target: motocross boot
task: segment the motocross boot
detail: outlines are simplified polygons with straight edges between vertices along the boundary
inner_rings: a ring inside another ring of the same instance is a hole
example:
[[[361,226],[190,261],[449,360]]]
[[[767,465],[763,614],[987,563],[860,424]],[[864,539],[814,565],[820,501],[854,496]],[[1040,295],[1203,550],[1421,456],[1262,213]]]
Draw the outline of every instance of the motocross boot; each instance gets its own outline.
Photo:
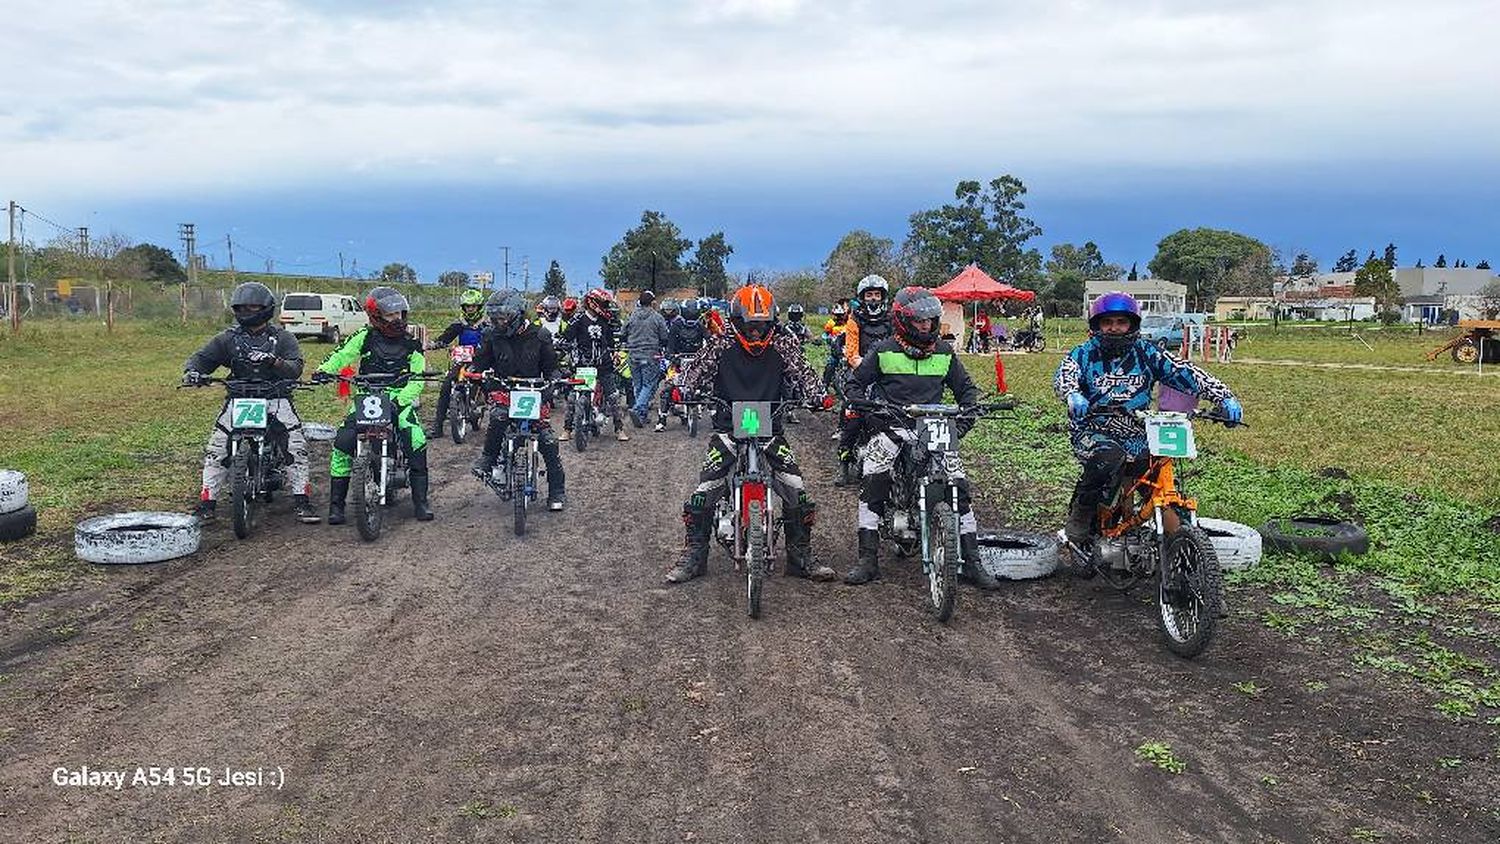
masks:
[[[298,521],[307,524],[316,524],[321,521],[307,494],[294,495],[294,514]]]
[[[433,521],[434,515],[429,505],[428,495],[429,491],[429,475],[427,471],[419,470],[412,470],[409,475],[409,479],[414,515],[417,521]]]
[[[707,512],[692,511],[684,513],[685,540],[682,557],[675,567],[667,573],[666,580],[670,583],[682,583],[703,575],[707,573],[707,558],[709,551],[710,516]]]
[[[1001,583],[987,570],[981,564],[976,533],[960,533],[960,552],[962,563],[960,570],[960,580],[974,585],[979,589],[987,591],[998,589]]]
[[[833,569],[815,560],[811,548],[811,530],[815,512],[815,506],[809,505],[803,509],[795,510],[788,509],[785,513],[784,526],[787,550],[786,575],[818,581],[832,581],[836,574]]]
[[[858,565],[844,576],[844,583],[851,585],[862,585],[879,578],[878,554],[879,550],[879,533],[877,529],[858,529]]]
[[[329,525],[340,525],[345,523],[345,502],[350,484],[350,477],[330,477],[328,516],[326,520]]]

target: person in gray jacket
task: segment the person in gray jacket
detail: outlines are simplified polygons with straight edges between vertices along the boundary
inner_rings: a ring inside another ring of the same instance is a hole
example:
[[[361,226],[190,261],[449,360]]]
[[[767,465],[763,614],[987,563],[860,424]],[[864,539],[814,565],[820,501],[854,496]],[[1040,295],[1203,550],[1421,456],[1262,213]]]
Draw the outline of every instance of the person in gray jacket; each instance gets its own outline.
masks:
[[[634,398],[630,413],[633,424],[638,428],[643,428],[658,384],[663,374],[662,366],[669,333],[666,321],[653,306],[655,294],[648,290],[641,292],[637,306],[624,326],[623,334],[624,344],[630,359],[631,375]]]

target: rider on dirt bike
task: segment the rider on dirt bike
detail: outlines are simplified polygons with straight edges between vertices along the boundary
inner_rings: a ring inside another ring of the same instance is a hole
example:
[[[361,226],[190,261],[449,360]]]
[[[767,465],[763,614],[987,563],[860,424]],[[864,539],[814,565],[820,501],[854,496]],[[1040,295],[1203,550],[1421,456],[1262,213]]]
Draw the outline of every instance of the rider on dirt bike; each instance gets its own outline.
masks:
[[[707,331],[700,319],[700,308],[698,300],[688,299],[682,303],[679,316],[668,324],[667,357],[696,355],[703,346],[707,336]],[[653,432],[660,432],[664,430],[667,416],[672,410],[673,402],[670,395],[674,384],[665,384],[661,394],[658,417]]]
[[[618,343],[619,325],[611,316],[612,293],[601,288],[595,288],[585,295],[581,315],[571,321],[564,332],[564,338],[574,349],[573,358],[575,365],[594,367],[598,369],[598,383],[602,391],[604,405],[611,408],[614,430],[618,440],[626,442],[630,438],[623,425],[623,409],[617,395],[614,355]]]
[[[907,287],[897,293],[891,312],[895,335],[868,348],[860,366],[852,374],[850,393],[901,405],[941,403],[945,389],[950,388],[959,407],[971,407],[977,402],[980,394],[951,345],[939,338],[942,305],[927,288]],[[890,427],[888,423],[871,433],[864,459],[858,515],[858,566],[845,576],[845,584],[860,585],[878,578],[879,526],[891,493],[893,465],[903,442],[916,441],[916,430]],[[997,589],[1000,583],[979,564],[977,523],[972,512],[969,483],[958,470],[959,535],[962,564],[960,577],[984,589]],[[959,417],[956,431],[961,438],[974,423]]]
[[[732,299],[729,331],[709,339],[681,377],[681,391],[694,395],[712,395],[723,401],[790,401],[799,394],[808,398],[823,396],[821,383],[803,356],[801,345],[788,333],[776,329],[771,291],[753,283],[740,288]],[[685,548],[680,562],[665,576],[668,582],[681,583],[706,574],[712,518],[718,499],[727,493],[727,478],[736,460],[729,410],[719,406],[712,417],[714,432],[701,467],[698,485],[683,506]],[[783,502],[788,575],[827,581],[835,576],[833,570],[814,561],[810,546],[816,506],[806,490],[794,456],[777,422],[766,454],[776,477],[775,490]],[[824,408],[831,407],[831,399],[824,398]]]
[[[1054,379],[1054,392],[1068,407],[1071,446],[1083,469],[1071,501],[1065,537],[1076,550],[1085,548],[1098,509],[1125,472],[1139,472],[1144,466],[1148,448],[1144,423],[1127,414],[1096,414],[1091,411],[1107,408],[1131,411],[1148,409],[1156,382],[1182,392],[1199,395],[1217,404],[1222,415],[1236,423],[1242,418],[1242,406],[1225,384],[1192,363],[1174,360],[1150,342],[1140,339],[1141,310],[1135,299],[1124,292],[1109,292],[1095,300],[1089,311],[1090,338],[1072,350],[1061,362]]]
[[[534,324],[546,329],[553,338],[559,337],[566,324],[566,320],[562,312],[562,303],[556,296],[548,295],[541,300],[537,307],[537,313]]]
[[[514,378],[539,378],[553,380],[561,377],[557,355],[551,336],[545,328],[531,323],[526,317],[524,300],[520,292],[512,289],[494,291],[484,308],[492,324],[474,358],[473,368],[487,372],[495,379]],[[564,470],[560,458],[558,440],[549,422],[540,419],[536,427],[539,433],[538,448],[545,463],[548,482],[548,510],[561,512],[566,503]],[[506,426],[498,415],[487,427],[483,451],[473,465],[473,472],[480,478],[487,477],[502,448]]]
[[[258,282],[246,282],[235,287],[229,302],[237,324],[214,336],[186,362],[182,384],[195,386],[219,367],[227,367],[234,380],[296,380],[303,372],[304,360],[295,336],[269,323],[276,311],[276,298],[270,289]],[[287,469],[287,480],[292,490],[296,518],[303,523],[317,523],[320,519],[310,502],[309,468],[306,443],[289,389],[268,403],[268,412],[286,431],[291,464]],[[202,470],[202,487],[195,513],[204,520],[214,519],[217,495],[228,472],[224,464],[229,449],[230,404],[228,396],[208,440]]]
[[[343,368],[357,365],[357,374],[422,374],[425,370],[425,359],[420,341],[408,336],[407,317],[410,307],[406,297],[394,288],[382,286],[371,289],[364,303],[369,325],[353,334],[320,365],[313,380],[323,382],[334,380]],[[415,519],[429,522],[433,517],[428,498],[429,480],[425,434],[418,422],[413,404],[425,383],[414,379],[401,386],[388,389],[387,394],[397,406],[397,437],[408,459],[408,478]],[[356,430],[352,408],[336,434],[330,456],[330,496],[327,523],[333,525],[345,524],[345,501],[348,493],[353,456],[356,449]]]
[[[670,327],[671,323],[679,317],[680,313],[680,304],[676,299],[668,297],[662,300],[658,309],[663,318]]]
[[[864,357],[880,342],[891,336],[892,328],[889,311],[889,285],[883,277],[874,274],[864,277],[857,285],[855,306],[844,330],[843,345],[844,358],[851,370],[858,369]],[[863,419],[858,414],[847,411],[841,415],[837,456],[840,463],[852,466],[856,458],[855,452],[864,435]],[[843,476],[842,472],[836,485],[842,485]]]
[[[455,340],[461,345],[475,347],[479,345],[483,329],[483,310],[485,298],[483,292],[477,289],[467,289],[460,295],[460,320],[454,321],[439,335],[428,343],[427,350],[445,348]],[[430,440],[444,436],[444,424],[447,417],[453,388],[460,367],[456,364],[451,366],[442,382],[434,421],[425,434]]]
[[[786,329],[798,338],[799,342],[804,344],[810,341],[811,333],[804,320],[805,312],[801,304],[793,304],[787,307],[787,321],[785,325]]]

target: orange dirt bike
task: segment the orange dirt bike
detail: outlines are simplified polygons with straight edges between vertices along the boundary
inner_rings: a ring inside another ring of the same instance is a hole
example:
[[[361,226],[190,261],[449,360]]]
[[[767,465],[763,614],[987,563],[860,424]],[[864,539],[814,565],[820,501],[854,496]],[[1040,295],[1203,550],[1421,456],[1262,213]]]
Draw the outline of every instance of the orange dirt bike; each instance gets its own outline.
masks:
[[[1074,550],[1076,573],[1086,578],[1099,574],[1112,586],[1124,592],[1151,577],[1157,581],[1158,624],[1170,651],[1187,658],[1197,656],[1210,645],[1223,605],[1223,574],[1210,538],[1197,524],[1197,501],[1184,495],[1174,469],[1176,460],[1196,457],[1192,419],[1203,419],[1233,427],[1229,419],[1203,411],[1181,412],[1127,411],[1116,407],[1092,410],[1090,415],[1124,415],[1145,422],[1150,458],[1140,476],[1123,478],[1109,504],[1102,506],[1088,548]]]

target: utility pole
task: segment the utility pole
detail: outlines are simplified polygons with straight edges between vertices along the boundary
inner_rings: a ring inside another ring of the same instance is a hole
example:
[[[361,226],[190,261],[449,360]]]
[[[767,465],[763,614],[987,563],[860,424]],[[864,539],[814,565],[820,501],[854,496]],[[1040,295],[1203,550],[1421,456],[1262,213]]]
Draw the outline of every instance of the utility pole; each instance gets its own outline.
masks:
[[[508,256],[510,246],[500,246],[504,256],[503,263],[503,268],[502,281],[500,285],[501,289],[508,287],[509,281]]]
[[[9,289],[9,313],[12,332],[18,334],[20,327],[19,303],[15,267],[15,255],[16,251],[15,232],[15,220],[17,205],[13,200],[8,203],[9,223],[8,273]]]
[[[90,248],[88,227],[77,227],[77,235],[79,246],[80,255],[85,258],[88,257]]]
[[[184,245],[184,252],[188,269],[187,280],[182,286],[180,292],[180,317],[182,322],[186,324],[188,313],[188,286],[197,286],[197,266],[195,225],[191,223],[184,223],[179,225],[179,235]]]
[[[523,284],[525,292],[529,294],[529,256],[523,256]]]
[[[232,235],[226,234],[226,241],[228,253],[230,280],[232,284],[236,282],[236,274],[233,251]]]
[[[341,250],[338,255],[340,266],[340,277],[341,279],[346,277],[345,272],[345,267],[344,254]]]

